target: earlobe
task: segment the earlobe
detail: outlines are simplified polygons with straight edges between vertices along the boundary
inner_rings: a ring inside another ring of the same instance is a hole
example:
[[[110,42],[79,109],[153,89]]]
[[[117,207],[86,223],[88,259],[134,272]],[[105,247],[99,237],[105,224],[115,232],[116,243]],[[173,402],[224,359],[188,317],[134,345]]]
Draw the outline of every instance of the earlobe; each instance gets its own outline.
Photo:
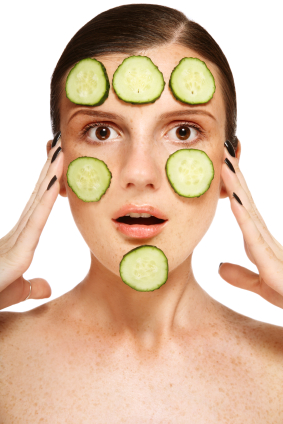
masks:
[[[63,181],[63,178],[61,177],[59,182],[60,184],[60,189],[59,194],[63,197],[67,197],[67,194],[65,185]]]
[[[48,156],[51,149],[52,140],[49,140],[46,145],[47,156]]]
[[[219,198],[227,198],[228,196],[228,194],[224,185],[223,181],[221,179],[221,187],[220,191]]]
[[[236,153],[236,157],[239,161],[240,159],[242,147],[241,149],[241,144],[239,138],[238,141]]]

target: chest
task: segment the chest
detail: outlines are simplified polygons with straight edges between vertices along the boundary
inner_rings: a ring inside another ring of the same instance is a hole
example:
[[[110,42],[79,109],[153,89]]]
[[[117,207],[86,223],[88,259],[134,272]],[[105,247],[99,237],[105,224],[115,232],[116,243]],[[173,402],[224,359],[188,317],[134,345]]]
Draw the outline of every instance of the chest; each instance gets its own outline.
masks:
[[[163,423],[220,424],[230,422],[236,424],[245,422],[268,423],[280,423],[279,415],[281,411],[276,400],[279,396],[268,372],[236,357],[229,359],[217,354],[207,355],[201,349],[186,355],[182,350],[175,349],[162,355],[144,354],[140,356],[126,349],[95,349],[89,346],[82,349],[60,349],[50,346],[47,350],[32,349],[15,356],[6,370],[6,379],[3,386],[3,395],[0,404],[3,424],[14,422],[21,417],[21,423],[65,423],[71,424],[84,423],[110,423]]]

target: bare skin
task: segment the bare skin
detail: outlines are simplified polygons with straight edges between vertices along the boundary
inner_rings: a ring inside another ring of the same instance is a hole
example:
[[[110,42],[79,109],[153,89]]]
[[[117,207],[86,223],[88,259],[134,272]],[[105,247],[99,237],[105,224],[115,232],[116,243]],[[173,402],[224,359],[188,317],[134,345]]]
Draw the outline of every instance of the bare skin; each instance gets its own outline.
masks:
[[[268,250],[261,241],[275,274],[272,281],[267,280],[256,260],[262,253],[249,237],[259,238],[254,227],[244,228],[250,197],[239,169],[240,143],[236,158],[231,157],[224,147],[225,135],[225,112],[218,73],[214,65],[206,61],[215,78],[217,90],[212,100],[206,104],[192,107],[176,101],[168,88],[170,72],[184,56],[202,57],[185,47],[172,45],[140,53],[150,57],[164,75],[166,87],[159,100],[150,105],[132,106],[119,100],[113,90],[104,104],[95,108],[77,106],[64,97],[61,104],[62,152],[49,169],[48,181],[55,173],[60,180],[47,195],[56,197],[56,193],[68,197],[74,219],[91,252],[91,268],[82,282],[63,296],[26,313],[1,312],[1,380],[0,399],[1,423],[194,423],[283,423],[283,329],[244,317],[221,305],[204,292],[195,279],[191,266],[192,252],[211,225],[219,198],[230,197],[232,210],[244,234],[248,256],[258,265],[266,299],[281,307],[283,289],[277,282],[279,264],[274,260],[282,254],[278,242]],[[201,198],[185,199],[173,192],[166,179],[164,165],[169,155],[178,149],[191,147],[204,150],[214,163],[215,176],[210,188]],[[152,244],[162,249],[168,258],[170,271],[168,281],[158,291],[147,293],[136,292],[123,283],[119,275],[119,264],[123,255],[133,248],[144,244]],[[78,156],[93,156],[103,160],[108,166],[113,176],[110,188],[99,202],[88,204],[79,200],[66,183],[67,165]],[[114,213],[125,203],[150,204],[158,208],[168,216],[168,224],[159,235],[151,239],[132,239],[118,232],[111,220]],[[246,274],[246,284],[237,282],[242,268],[224,263],[220,271],[225,279],[231,283],[259,293],[255,275]],[[112,138],[102,144],[90,144],[91,130],[83,138],[80,131],[94,121],[112,127]],[[187,144],[177,138],[173,129],[185,123],[199,125],[203,131],[202,136],[192,130],[193,135]],[[110,79],[125,55],[100,58],[106,68]],[[74,113],[80,110],[111,113],[121,115],[112,119]],[[36,278],[34,286],[48,291],[48,283]],[[234,164],[237,175],[232,174],[224,161],[226,156]],[[231,197],[234,190],[244,202],[244,209]],[[11,290],[5,282],[6,300],[12,298]],[[28,293],[29,287],[23,280],[23,299]],[[175,116],[160,118],[166,112],[176,112]],[[254,219],[256,229],[260,232],[260,223]],[[50,157],[51,140],[47,145],[47,152]],[[264,241],[268,234],[262,230]],[[48,292],[37,296],[48,297]]]

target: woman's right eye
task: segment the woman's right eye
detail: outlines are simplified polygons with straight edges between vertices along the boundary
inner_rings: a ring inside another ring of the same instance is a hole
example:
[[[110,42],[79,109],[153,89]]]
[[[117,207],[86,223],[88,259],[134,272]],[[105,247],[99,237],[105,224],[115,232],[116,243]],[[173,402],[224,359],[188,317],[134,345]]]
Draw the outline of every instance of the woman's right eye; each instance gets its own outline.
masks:
[[[108,126],[104,125],[100,125],[92,128],[88,131],[88,137],[94,141],[100,141],[109,140],[117,138],[118,134],[114,129]]]

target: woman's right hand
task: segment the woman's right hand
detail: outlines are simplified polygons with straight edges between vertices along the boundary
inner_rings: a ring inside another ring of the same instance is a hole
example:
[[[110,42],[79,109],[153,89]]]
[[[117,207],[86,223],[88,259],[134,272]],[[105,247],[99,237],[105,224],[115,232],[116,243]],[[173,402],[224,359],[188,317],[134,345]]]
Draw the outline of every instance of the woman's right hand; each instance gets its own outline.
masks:
[[[59,193],[60,187],[59,181],[63,171],[63,155],[61,150],[54,155],[57,150],[61,147],[61,139],[60,137],[55,146],[49,151],[48,158],[42,170],[34,190],[17,223],[11,231],[0,240],[0,309],[2,309],[25,300],[30,291],[30,283],[22,277],[31,264],[41,234],[52,208]],[[36,278],[31,280],[32,288],[30,298],[37,299],[48,298],[51,294],[51,289],[47,281],[41,278]],[[49,184],[54,176],[58,177],[48,191],[47,189]],[[51,163],[53,155],[57,158]],[[52,140],[47,144],[51,146]]]

